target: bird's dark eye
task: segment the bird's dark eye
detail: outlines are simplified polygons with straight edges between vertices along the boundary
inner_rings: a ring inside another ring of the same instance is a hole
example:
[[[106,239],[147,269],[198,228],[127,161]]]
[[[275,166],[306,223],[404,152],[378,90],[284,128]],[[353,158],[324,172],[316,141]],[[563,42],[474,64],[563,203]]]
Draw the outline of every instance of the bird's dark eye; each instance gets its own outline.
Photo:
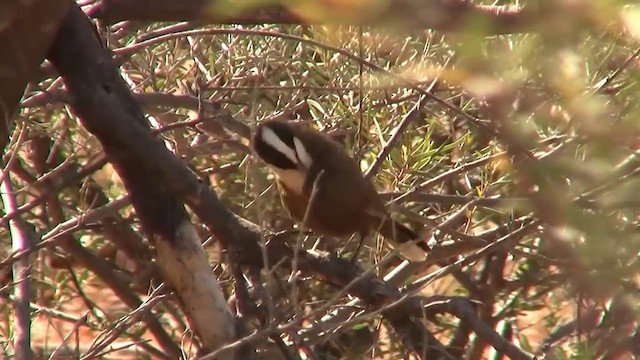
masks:
[[[253,146],[258,156],[268,164],[281,169],[294,169],[298,168],[298,164],[283,153],[264,140],[262,128],[267,127],[275,133],[280,140],[289,148],[290,148],[295,157],[295,147],[293,130],[287,124],[275,122],[269,122],[271,123],[259,125],[253,136]]]

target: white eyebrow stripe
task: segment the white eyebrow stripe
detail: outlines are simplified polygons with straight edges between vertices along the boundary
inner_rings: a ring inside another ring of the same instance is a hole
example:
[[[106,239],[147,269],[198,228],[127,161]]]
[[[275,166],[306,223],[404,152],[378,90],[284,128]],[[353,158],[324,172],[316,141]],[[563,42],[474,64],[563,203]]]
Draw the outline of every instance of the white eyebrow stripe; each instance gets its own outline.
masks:
[[[293,140],[297,155],[302,164],[308,169],[310,169],[313,163],[313,161],[311,157],[302,143],[297,137],[294,137]]]
[[[262,136],[264,141],[276,150],[281,153],[294,163],[298,164],[298,159],[297,159],[295,151],[284,143],[277,135],[274,131],[267,127],[262,127]]]

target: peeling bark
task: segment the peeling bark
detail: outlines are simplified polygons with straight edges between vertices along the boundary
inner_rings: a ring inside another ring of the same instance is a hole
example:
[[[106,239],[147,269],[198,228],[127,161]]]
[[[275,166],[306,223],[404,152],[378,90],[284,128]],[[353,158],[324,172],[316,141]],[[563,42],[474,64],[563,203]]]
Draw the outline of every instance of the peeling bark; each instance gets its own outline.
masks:
[[[199,336],[204,351],[218,348],[234,338],[234,322],[220,287],[211,271],[199,239],[189,220],[183,204],[169,187],[157,166],[156,159],[141,156],[130,148],[131,142],[121,136],[126,133],[140,131],[147,133],[148,140],[156,146],[163,147],[162,141],[152,137],[141,110],[112,63],[108,54],[97,37],[90,21],[78,7],[74,6],[69,12],[62,25],[49,54],[49,59],[60,73],[74,100],[74,109],[79,116],[83,125],[96,136],[101,143],[108,158],[123,181],[145,231],[153,241],[158,252],[158,265],[164,275],[164,280],[176,291],[192,329]],[[124,129],[114,126],[115,119],[122,117],[121,110],[131,120]]]

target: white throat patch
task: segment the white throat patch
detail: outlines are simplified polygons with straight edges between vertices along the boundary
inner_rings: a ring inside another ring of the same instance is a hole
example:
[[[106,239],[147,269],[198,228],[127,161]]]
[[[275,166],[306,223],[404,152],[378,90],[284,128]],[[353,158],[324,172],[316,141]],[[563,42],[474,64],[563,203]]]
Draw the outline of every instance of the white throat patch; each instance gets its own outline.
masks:
[[[306,169],[310,169],[313,163],[312,159],[311,157],[302,143],[297,137],[294,137],[293,140],[295,147],[297,156],[302,164],[304,165]]]

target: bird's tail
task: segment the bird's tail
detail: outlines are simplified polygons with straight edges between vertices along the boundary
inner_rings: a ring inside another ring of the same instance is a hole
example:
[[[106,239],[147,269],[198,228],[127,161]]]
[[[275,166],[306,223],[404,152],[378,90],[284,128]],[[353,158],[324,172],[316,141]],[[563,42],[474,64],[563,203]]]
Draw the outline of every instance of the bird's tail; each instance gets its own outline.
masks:
[[[384,219],[378,219],[376,221],[379,225],[376,229],[381,235],[392,242],[394,246],[398,249],[401,256],[410,261],[424,261],[430,248],[424,240],[419,238],[419,235],[404,225],[396,221],[389,216],[385,216]]]

